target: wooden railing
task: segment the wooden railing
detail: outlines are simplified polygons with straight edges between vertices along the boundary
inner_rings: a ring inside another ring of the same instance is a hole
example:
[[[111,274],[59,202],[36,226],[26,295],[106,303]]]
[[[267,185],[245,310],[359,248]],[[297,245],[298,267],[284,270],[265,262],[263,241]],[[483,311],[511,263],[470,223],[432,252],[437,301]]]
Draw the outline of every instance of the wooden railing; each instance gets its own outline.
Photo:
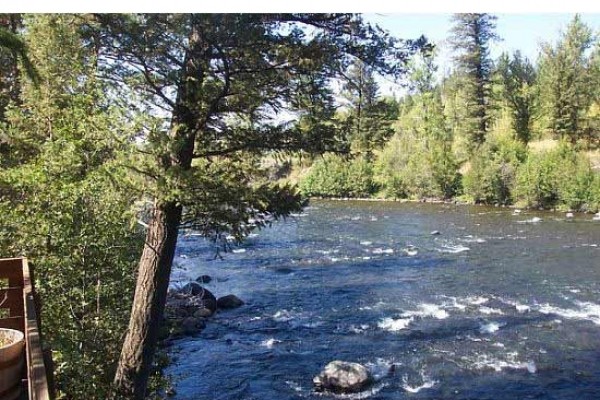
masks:
[[[37,303],[33,286],[33,282],[28,263],[26,258],[13,258],[9,259],[0,259],[0,328],[16,329],[25,333],[26,369],[23,373],[23,386],[26,396],[22,399],[37,400],[49,400],[51,392],[48,383],[47,369],[42,350],[40,335],[40,327],[38,315]]]

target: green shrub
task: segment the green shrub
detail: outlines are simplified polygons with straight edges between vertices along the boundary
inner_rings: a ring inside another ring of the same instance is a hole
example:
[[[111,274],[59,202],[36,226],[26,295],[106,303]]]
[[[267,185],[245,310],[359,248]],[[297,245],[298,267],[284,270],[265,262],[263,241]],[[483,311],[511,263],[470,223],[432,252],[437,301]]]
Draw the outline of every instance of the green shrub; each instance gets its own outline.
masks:
[[[409,197],[416,198],[449,198],[456,194],[460,186],[460,179],[458,172],[457,163],[449,145],[442,140],[422,139],[409,134],[401,135],[397,134],[390,140],[378,155],[375,166],[376,174],[376,179],[384,190],[386,197],[401,198]]]
[[[507,134],[491,136],[486,143],[480,147],[471,160],[471,169],[464,175],[463,184],[465,193],[477,203],[496,204],[510,204],[513,199],[513,191],[515,187],[516,172],[518,167],[526,157],[526,147]]]
[[[326,154],[315,162],[307,175],[300,183],[300,188],[303,193],[308,196],[335,197],[366,197],[371,195],[375,190],[375,185],[373,181],[373,173],[371,164],[363,157],[358,157],[350,160],[346,159],[341,156],[332,154]]]
[[[558,148],[538,154],[530,154],[527,160],[518,171],[517,186],[517,198],[528,207],[541,207],[545,208],[558,207],[574,210],[591,211],[597,210],[600,202],[600,176],[593,171],[590,163],[586,156],[577,152],[572,146],[563,142]]]

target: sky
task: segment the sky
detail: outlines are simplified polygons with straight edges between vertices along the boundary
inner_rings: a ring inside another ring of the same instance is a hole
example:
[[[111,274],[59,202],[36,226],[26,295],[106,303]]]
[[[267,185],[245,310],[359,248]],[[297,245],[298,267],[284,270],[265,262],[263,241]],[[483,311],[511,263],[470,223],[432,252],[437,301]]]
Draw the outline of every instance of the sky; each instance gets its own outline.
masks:
[[[543,14],[521,13],[495,13],[498,18],[496,32],[502,40],[491,45],[490,50],[492,58],[496,58],[504,51],[511,53],[516,50],[520,50],[523,55],[535,62],[537,59],[541,42],[556,42],[559,38],[560,34],[574,17],[575,13],[549,13]],[[368,21],[377,24],[390,32],[394,36],[405,39],[416,38],[423,34],[432,42],[436,44],[438,52],[437,61],[440,73],[444,73],[452,67],[451,52],[447,40],[452,25],[450,18],[452,14],[448,13],[421,14],[417,13],[408,14],[380,13],[365,13],[364,18]],[[600,35],[600,13],[580,13],[582,21]],[[382,94],[398,93],[401,89],[380,81]]]

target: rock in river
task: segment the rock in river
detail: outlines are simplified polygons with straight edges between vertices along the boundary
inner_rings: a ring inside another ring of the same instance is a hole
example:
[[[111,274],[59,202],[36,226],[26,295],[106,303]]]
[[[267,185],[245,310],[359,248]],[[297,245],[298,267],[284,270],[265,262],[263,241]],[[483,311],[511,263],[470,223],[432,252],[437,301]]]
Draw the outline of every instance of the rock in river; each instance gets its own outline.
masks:
[[[208,275],[202,275],[197,278],[196,277],[196,282],[201,283],[205,283],[203,284],[209,283],[212,281],[212,277]]]
[[[188,335],[197,333],[204,329],[206,325],[204,318],[186,317],[181,323],[181,328],[184,334],[188,334]]]
[[[211,310],[212,312],[216,311],[217,305],[216,297],[208,290],[195,282],[190,282],[174,293],[170,297],[167,301],[167,305],[177,303],[177,300],[183,300],[186,307],[187,308],[191,307],[196,309],[201,308],[205,308]]]
[[[361,391],[372,382],[372,377],[368,369],[364,366],[358,363],[339,361],[333,361],[326,365],[319,375],[313,378],[313,382],[317,391],[329,390],[335,393],[352,393]]]
[[[244,302],[236,296],[232,294],[231,294],[219,298],[217,301],[217,305],[219,309],[230,309],[237,308],[245,304],[244,303]]]

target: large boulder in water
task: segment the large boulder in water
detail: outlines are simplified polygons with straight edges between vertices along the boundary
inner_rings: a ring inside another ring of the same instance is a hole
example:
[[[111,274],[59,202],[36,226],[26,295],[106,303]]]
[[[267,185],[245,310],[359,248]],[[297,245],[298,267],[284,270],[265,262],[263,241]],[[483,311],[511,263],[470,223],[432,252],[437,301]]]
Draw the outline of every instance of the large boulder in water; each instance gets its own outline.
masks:
[[[172,297],[175,299],[184,299],[188,307],[201,308],[205,308],[215,312],[217,308],[217,299],[210,291],[195,282],[190,282],[177,291]]]
[[[217,303],[218,308],[221,309],[232,309],[237,308],[245,304],[244,303],[244,302],[236,296],[232,294],[218,298]]]
[[[320,374],[313,378],[313,382],[317,391],[328,390],[335,393],[353,393],[362,391],[367,386],[372,383],[373,379],[368,369],[364,366],[358,363],[339,361],[335,360],[327,364]]]

